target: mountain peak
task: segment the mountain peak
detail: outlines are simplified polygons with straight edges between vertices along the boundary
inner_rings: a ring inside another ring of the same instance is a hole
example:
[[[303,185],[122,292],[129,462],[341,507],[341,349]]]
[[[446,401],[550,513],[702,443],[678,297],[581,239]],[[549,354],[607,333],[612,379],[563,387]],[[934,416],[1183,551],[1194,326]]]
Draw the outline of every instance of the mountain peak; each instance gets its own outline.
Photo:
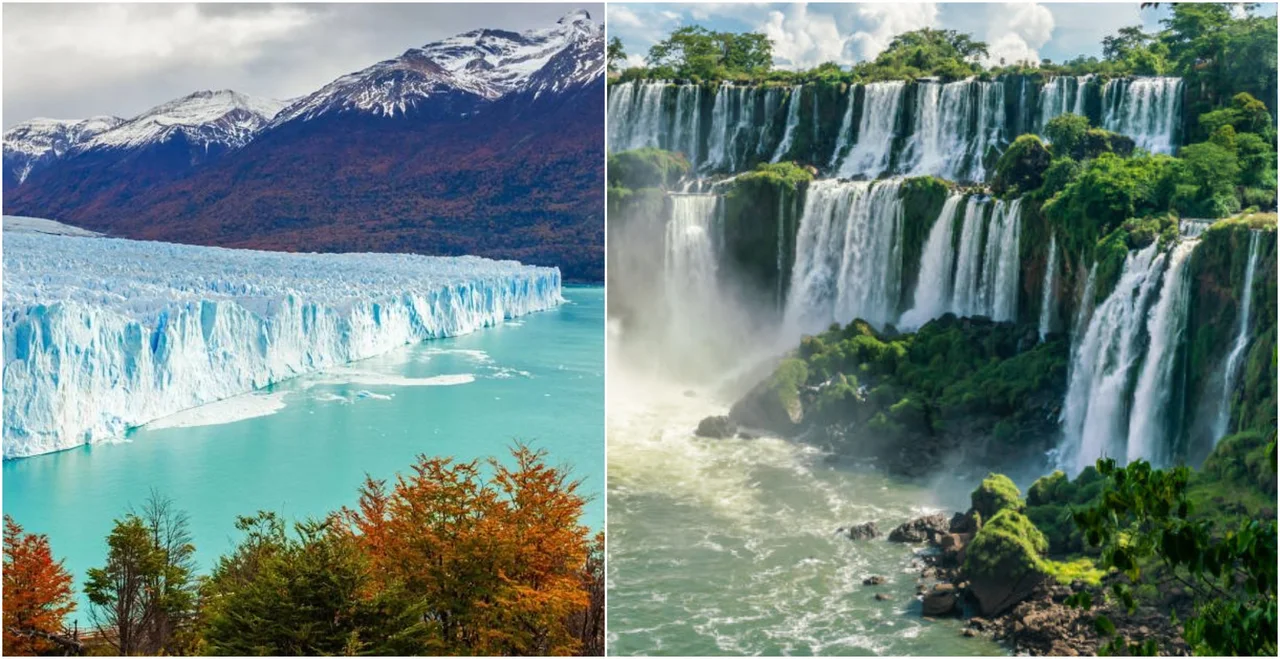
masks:
[[[170,136],[180,133],[195,144],[207,147],[217,143],[235,149],[248,142],[256,131],[270,121],[281,109],[282,103],[273,99],[254,97],[228,89],[218,90],[200,90],[157,106],[96,136],[83,148],[130,148],[167,140]]]
[[[584,21],[590,21],[591,19],[589,12],[584,9],[577,9],[566,14],[559,19],[558,18],[557,24],[563,25],[576,23]]]

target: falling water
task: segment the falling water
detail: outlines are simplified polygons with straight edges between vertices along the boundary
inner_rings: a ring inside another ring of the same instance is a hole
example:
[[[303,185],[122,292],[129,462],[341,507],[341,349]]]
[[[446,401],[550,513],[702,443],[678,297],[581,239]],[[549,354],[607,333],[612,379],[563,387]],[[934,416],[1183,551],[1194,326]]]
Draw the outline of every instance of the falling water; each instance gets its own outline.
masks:
[[[1051,238],[1048,258],[1043,283],[1041,307],[1039,321],[1039,335],[1042,342],[1050,331],[1052,321],[1052,313],[1055,305],[1054,294],[1058,256],[1056,240],[1056,233]]]
[[[847,153],[851,140],[852,121],[855,107],[857,84],[850,84],[846,107],[837,136],[831,159],[828,168],[834,169],[841,158]]]
[[[1221,399],[1213,428],[1213,439],[1215,443],[1228,433],[1231,411],[1231,400],[1234,387],[1249,339],[1248,333],[1253,294],[1253,284],[1258,261],[1259,249],[1259,232],[1253,230],[1250,237],[1249,254],[1243,286],[1236,339],[1226,361]]]
[[[1107,81],[1103,91],[1104,116],[1103,125],[1108,130],[1132,137],[1137,147],[1153,153],[1172,154],[1176,146],[1176,130],[1181,118],[1183,84],[1181,78],[1161,77],[1144,77]]]
[[[966,80],[946,84],[922,83],[917,87],[915,122],[899,170],[912,175],[935,175],[954,180],[984,180],[983,158],[989,148],[999,146],[1005,122],[1003,84]]]
[[[954,193],[948,196],[938,217],[933,224],[923,250],[912,307],[900,318],[899,325],[905,329],[917,329],[929,320],[940,316],[946,312],[951,296],[953,280],[952,273],[955,257],[953,246],[954,219],[963,195]]]
[[[796,84],[791,90],[785,132],[782,140],[770,161],[776,163],[785,157],[791,148],[794,138],[794,132],[799,122],[799,114],[802,86]]]
[[[1072,77],[1068,76],[1059,76],[1046,81],[1041,88],[1040,109],[1040,130],[1042,131],[1052,119],[1063,114],[1071,113],[1081,116],[1085,116],[1085,105],[1086,85],[1091,76]]]
[[[1170,429],[1170,422],[1176,422],[1175,406],[1170,405],[1174,388],[1174,368],[1185,330],[1189,300],[1189,270],[1185,267],[1199,240],[1183,240],[1171,250],[1158,301],[1149,313],[1147,323],[1148,347],[1133,395],[1133,403],[1129,421],[1126,458],[1130,461],[1143,458],[1158,466],[1168,466],[1170,437],[1177,434]]]
[[[875,178],[889,167],[896,126],[906,82],[900,81],[868,83],[865,87],[863,108],[857,136],[857,141],[840,166],[839,175],[843,177],[862,177]]]
[[[991,204],[989,200],[975,195],[970,197],[961,226],[961,234],[957,252],[953,294],[950,301],[949,310],[959,316],[983,315],[999,321],[1009,321],[1016,319],[1016,308],[1019,264],[1018,258],[1020,235],[1020,198],[1007,203],[1001,200]]]
[[[615,152],[634,149],[660,146],[663,133],[662,96],[669,84],[664,81],[641,83],[625,83],[614,86],[609,96],[607,110],[610,118],[608,136],[610,150]]]
[[[891,179],[875,182],[818,180],[809,187],[797,238],[796,256],[787,303],[786,324],[791,339],[796,333],[822,330],[833,322],[844,324],[858,318],[880,325],[896,317],[896,305],[900,292],[903,210],[900,195],[901,180]]]
[[[1064,466],[1076,474],[1102,456],[1120,457],[1127,455],[1125,436],[1129,408],[1127,396],[1134,368],[1139,362],[1142,331],[1151,296],[1160,282],[1166,258],[1154,241],[1148,248],[1132,252],[1126,257],[1120,278],[1113,291],[1095,311],[1073,354],[1067,394],[1062,418]]]
[[[719,199],[715,194],[671,194],[671,215],[666,225],[664,240],[664,276],[665,298],[669,316],[668,355],[694,355],[708,328],[714,326],[717,319],[714,310],[719,299],[717,277],[720,244]]]

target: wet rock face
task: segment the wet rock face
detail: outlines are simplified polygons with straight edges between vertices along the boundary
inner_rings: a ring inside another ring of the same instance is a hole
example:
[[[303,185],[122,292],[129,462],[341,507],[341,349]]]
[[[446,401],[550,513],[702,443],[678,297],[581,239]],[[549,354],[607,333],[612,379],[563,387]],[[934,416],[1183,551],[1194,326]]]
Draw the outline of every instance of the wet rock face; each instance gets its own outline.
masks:
[[[734,437],[737,432],[737,424],[732,421],[728,416],[711,416],[703,419],[699,424],[695,432],[696,436],[719,439],[725,439]]]
[[[879,537],[880,533],[875,522],[871,521],[845,528],[838,529],[838,532],[846,535],[850,540],[869,540]]]
[[[931,541],[938,535],[950,533],[951,522],[946,515],[939,513],[918,518],[903,524],[893,530],[888,537],[889,541],[896,542],[920,543]]]
[[[932,590],[924,594],[922,602],[923,608],[923,615],[931,617],[949,615],[958,612],[958,595],[955,585],[947,583],[941,583],[934,586]]]
[[[868,577],[863,580],[863,585],[869,585],[873,586],[886,584],[887,579],[883,576],[876,575]]]

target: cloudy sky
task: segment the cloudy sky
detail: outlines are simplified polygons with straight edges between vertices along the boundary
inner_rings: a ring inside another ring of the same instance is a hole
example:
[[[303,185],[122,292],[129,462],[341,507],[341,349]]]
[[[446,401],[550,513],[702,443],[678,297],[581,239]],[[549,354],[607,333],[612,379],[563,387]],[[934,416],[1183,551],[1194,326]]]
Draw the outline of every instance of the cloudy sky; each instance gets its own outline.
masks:
[[[427,43],[473,29],[487,27],[520,30],[547,26],[573,9],[586,8],[595,20],[603,19],[603,4],[214,4],[21,5],[6,3],[3,7],[3,127],[35,117],[79,118],[106,113],[129,118],[161,103],[203,89],[232,89],[249,94],[286,99],[310,93],[337,77]]]
[[[1137,2],[1123,4],[949,3],[918,2],[837,4],[734,4],[726,3],[672,4],[624,4],[611,2],[608,8],[608,33],[621,39],[632,63],[639,66],[650,46],[680,25],[699,24],[714,30],[763,32],[773,40],[776,65],[785,68],[808,68],[827,61],[850,64],[876,57],[896,34],[924,27],[955,29],[987,42],[993,60],[1015,61],[1048,58],[1058,62],[1081,54],[1101,56],[1101,39],[1124,26],[1143,25],[1148,31],[1158,29],[1160,20],[1168,13],[1167,7],[1141,10]],[[1275,5],[1264,5],[1264,13],[1275,14]]]

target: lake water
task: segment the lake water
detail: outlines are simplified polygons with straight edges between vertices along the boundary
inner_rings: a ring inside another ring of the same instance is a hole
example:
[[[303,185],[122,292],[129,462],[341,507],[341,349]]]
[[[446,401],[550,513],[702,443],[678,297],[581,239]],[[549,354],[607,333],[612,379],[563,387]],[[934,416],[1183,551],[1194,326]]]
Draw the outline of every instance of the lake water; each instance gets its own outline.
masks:
[[[608,594],[610,654],[627,655],[868,655],[1003,655],[1003,647],[986,638],[963,638],[959,619],[924,619],[915,593],[920,567],[913,565],[923,547],[877,540],[854,542],[835,533],[838,527],[875,520],[884,534],[899,524],[925,513],[966,507],[970,483],[907,484],[869,469],[858,470],[830,465],[818,450],[776,438],[716,440],[693,437],[699,418],[726,412],[728,404],[709,391],[626,377],[610,363],[608,419],[609,521]],[[863,579],[873,574],[888,577],[884,586],[863,586]],[[888,601],[876,601],[875,593],[888,594]]]
[[[204,571],[235,544],[234,517],[271,509],[296,518],[321,515],[354,502],[365,474],[382,479],[407,470],[418,454],[454,456],[462,460],[505,454],[515,439],[548,450],[550,463],[571,466],[574,476],[585,479],[584,492],[593,496],[583,521],[596,530],[604,526],[604,292],[601,287],[567,287],[565,305],[458,338],[426,342],[341,368],[288,381],[258,392],[183,413],[133,431],[127,441],[86,447],[3,463],[3,509],[29,531],[48,534],[55,556],[65,559],[80,589],[86,569],[103,564],[111,521],[144,501],[153,487],[190,515],[199,564]],[[88,618],[83,598],[74,618],[86,625]]]

